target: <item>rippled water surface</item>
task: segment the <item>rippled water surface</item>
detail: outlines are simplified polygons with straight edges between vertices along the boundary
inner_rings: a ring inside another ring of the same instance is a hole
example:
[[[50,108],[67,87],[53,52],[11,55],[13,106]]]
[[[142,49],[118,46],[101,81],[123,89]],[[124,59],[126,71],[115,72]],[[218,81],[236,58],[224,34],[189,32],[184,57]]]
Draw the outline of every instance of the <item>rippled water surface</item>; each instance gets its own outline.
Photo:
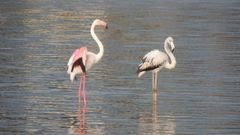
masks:
[[[240,0],[202,0],[181,0],[152,0],[148,1],[140,0],[125,1],[115,0],[37,0],[0,0],[0,109],[0,134],[9,135],[16,134],[20,135],[37,134],[55,135],[78,134],[98,135],[103,134],[123,135],[128,134],[137,134],[198,135],[208,134],[235,135],[240,134]],[[94,52],[99,51],[89,32],[90,26],[95,17],[109,22],[109,30],[97,28],[96,33],[105,45],[105,53],[103,58],[88,74],[86,86],[87,108],[78,108],[76,93],[79,85],[78,81],[71,83],[66,72],[68,59],[73,51],[77,48],[84,45]],[[151,92],[151,73],[146,74],[141,78],[136,78],[136,69],[140,59],[146,52],[156,48],[163,49],[163,42],[167,36],[172,36],[175,40],[177,65],[175,69],[170,71],[165,69],[159,73],[158,82],[158,92],[157,101],[151,100],[155,98]]]

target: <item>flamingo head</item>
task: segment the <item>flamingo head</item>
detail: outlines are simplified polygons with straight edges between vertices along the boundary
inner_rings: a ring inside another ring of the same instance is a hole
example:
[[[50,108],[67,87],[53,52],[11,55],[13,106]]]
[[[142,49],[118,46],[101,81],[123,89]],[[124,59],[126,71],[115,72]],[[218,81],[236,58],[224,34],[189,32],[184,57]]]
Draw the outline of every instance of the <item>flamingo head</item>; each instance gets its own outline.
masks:
[[[102,26],[107,29],[108,29],[108,26],[106,22],[99,19],[95,19],[93,23],[95,27],[96,26]]]
[[[174,40],[172,37],[168,37],[166,40],[166,42],[169,46],[170,44],[170,49],[172,53],[173,53],[175,49]]]

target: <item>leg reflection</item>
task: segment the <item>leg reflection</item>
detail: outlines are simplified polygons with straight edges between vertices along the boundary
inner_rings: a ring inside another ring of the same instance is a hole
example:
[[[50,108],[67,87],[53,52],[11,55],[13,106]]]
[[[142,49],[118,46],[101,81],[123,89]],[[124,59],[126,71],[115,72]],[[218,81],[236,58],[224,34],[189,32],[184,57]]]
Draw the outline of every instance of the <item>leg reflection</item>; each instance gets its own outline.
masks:
[[[87,134],[87,130],[85,116],[86,110],[86,106],[82,106],[84,107],[82,109],[80,105],[79,104],[77,111],[77,121],[79,122],[74,123],[77,125],[73,125],[69,128],[71,128],[69,134],[78,135],[83,135]]]
[[[157,93],[156,92],[152,92],[152,123],[153,129],[152,127],[153,131],[152,133],[154,134],[157,133],[157,128],[158,130],[157,124],[158,126],[158,121],[157,114],[158,116],[157,111]]]
[[[159,113],[158,111],[158,107],[157,102],[158,104],[157,97],[158,97],[156,92],[155,94],[153,91],[152,96],[152,134],[155,135],[164,134],[173,135],[175,134],[175,130],[176,124],[174,118],[175,117],[170,114],[172,113],[170,113],[163,115],[157,114]]]
[[[85,135],[87,130],[85,129],[87,129],[86,126],[85,116],[86,108],[85,104],[81,110],[81,106],[79,104],[78,109],[78,115],[77,115],[79,123],[79,126],[77,131],[78,135]]]

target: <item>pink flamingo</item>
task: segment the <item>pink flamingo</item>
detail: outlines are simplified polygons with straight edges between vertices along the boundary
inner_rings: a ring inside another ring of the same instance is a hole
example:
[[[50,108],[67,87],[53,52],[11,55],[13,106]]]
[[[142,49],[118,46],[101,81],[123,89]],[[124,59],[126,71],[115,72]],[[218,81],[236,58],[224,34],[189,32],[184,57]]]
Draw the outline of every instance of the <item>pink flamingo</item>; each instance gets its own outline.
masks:
[[[70,80],[72,81],[77,78],[76,77],[77,74],[80,74],[80,83],[78,93],[78,101],[80,104],[81,96],[83,96],[84,103],[84,107],[86,104],[85,87],[85,83],[86,73],[89,69],[101,59],[104,53],[104,49],[103,45],[96,35],[94,30],[95,26],[103,26],[107,29],[108,28],[107,23],[101,20],[97,19],[92,23],[91,27],[90,32],[94,40],[96,41],[99,48],[99,52],[96,54],[92,52],[88,52],[87,47],[82,47],[78,49],[75,50],[71,56],[68,62],[68,70],[67,72],[70,76]]]

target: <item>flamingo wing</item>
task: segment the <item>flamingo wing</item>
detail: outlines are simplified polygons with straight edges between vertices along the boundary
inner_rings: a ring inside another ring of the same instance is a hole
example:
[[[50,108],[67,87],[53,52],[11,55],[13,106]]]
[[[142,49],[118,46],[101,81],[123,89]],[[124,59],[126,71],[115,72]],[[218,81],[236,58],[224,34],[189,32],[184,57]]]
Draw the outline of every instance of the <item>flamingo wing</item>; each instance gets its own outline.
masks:
[[[138,73],[145,71],[153,70],[165,64],[165,63],[167,59],[168,58],[166,54],[158,50],[153,50],[149,52],[141,59],[141,62],[138,67],[137,72]]]
[[[68,71],[66,71],[70,74],[73,70],[74,67],[80,65],[84,72],[85,72],[86,61],[87,55],[87,49],[86,47],[82,47],[80,48],[75,50],[71,56],[68,62]]]

